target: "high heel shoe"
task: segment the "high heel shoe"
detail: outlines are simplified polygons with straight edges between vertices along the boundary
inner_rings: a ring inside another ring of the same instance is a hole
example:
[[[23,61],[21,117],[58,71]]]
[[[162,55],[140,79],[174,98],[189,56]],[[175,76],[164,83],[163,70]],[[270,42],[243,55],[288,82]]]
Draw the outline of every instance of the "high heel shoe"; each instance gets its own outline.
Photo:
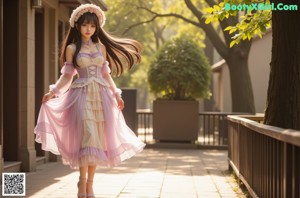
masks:
[[[95,198],[95,195],[93,194],[87,194],[86,197],[89,198]],[[87,183],[93,184],[93,180],[89,180],[88,178]]]
[[[79,193],[79,189],[80,183],[85,182],[86,184],[86,178],[80,178],[79,176],[79,180],[77,184],[78,190],[78,192],[77,197],[80,198],[86,198],[87,196],[87,194],[85,193]]]

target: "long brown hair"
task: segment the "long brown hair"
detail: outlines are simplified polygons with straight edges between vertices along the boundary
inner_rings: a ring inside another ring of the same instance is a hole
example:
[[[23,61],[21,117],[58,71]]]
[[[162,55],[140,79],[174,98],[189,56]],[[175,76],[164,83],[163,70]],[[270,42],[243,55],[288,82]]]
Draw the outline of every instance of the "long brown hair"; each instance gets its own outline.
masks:
[[[124,38],[118,38],[110,35],[101,28],[97,17],[95,13],[86,12],[78,19],[73,29],[71,26],[64,41],[61,51],[61,55],[60,59],[62,65],[66,60],[66,50],[67,46],[73,43],[77,46],[72,61],[75,67],[78,67],[77,60],[77,56],[81,48],[82,40],[81,41],[80,27],[84,22],[89,23],[95,24],[96,28],[94,35],[92,35],[91,40],[95,43],[99,43],[99,40],[106,48],[106,59],[109,63],[109,66],[116,75],[122,74],[125,68],[131,69],[130,68],[141,61],[141,48],[142,50],[141,44],[137,41],[132,39]]]

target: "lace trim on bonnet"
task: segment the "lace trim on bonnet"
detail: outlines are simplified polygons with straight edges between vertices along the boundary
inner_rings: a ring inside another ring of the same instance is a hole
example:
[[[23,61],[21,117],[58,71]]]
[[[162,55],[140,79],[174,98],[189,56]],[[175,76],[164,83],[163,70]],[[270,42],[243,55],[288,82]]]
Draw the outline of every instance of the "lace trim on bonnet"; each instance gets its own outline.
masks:
[[[69,22],[71,27],[74,28],[75,26],[75,24],[80,17],[81,16],[85,13],[87,12],[94,13],[96,14],[99,20],[99,23],[101,27],[103,27],[105,23],[106,18],[104,13],[99,6],[97,6],[93,4],[83,4],[81,5],[75,9],[73,11],[70,18]]]

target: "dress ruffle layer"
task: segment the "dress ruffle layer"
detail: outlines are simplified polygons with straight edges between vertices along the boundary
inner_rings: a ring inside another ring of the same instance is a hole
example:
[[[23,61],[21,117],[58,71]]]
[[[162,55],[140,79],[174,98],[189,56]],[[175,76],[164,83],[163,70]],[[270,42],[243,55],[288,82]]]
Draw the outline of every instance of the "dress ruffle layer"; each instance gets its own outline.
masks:
[[[46,103],[42,104],[36,128],[35,127],[36,141],[42,144],[42,149],[62,156],[63,163],[75,169],[81,166],[92,165],[98,165],[115,166],[143,150],[145,144],[139,140],[129,127],[127,126],[122,113],[117,107],[114,97],[111,91],[104,80],[95,80],[97,78],[81,79],[67,92],[60,97],[50,100]]]

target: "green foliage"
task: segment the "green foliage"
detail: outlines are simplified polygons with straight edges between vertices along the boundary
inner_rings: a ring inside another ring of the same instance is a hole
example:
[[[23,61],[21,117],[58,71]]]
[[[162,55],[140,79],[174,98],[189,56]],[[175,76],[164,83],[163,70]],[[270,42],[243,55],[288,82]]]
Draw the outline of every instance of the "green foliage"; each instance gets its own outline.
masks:
[[[131,69],[130,71],[126,72],[121,76],[114,79],[118,87],[133,87],[137,89],[138,99],[138,108],[147,108],[154,97],[153,94],[148,94],[150,90],[149,89],[147,76],[151,61],[154,59],[153,53],[154,55],[159,48],[165,41],[165,40],[173,37],[176,35],[184,35],[188,37],[192,37],[194,41],[198,41],[199,45],[203,46],[204,34],[202,30],[190,24],[188,24],[175,18],[155,18],[157,20],[149,21],[154,16],[146,10],[144,8],[162,13],[167,12],[171,12],[183,14],[189,18],[194,18],[193,14],[188,9],[183,1],[171,0],[166,1],[164,0],[153,0],[149,1],[137,0],[126,0],[126,4],[123,0],[111,0],[106,2],[108,9],[106,13],[107,19],[104,29],[115,36],[134,38],[139,41],[143,46],[142,62]]]
[[[149,1],[135,0],[126,0],[126,4],[123,0],[111,0],[106,2],[109,9],[107,12],[107,21],[106,28],[112,33],[121,37],[128,37],[133,38],[139,40],[143,44],[144,48],[144,54],[151,54],[157,50],[156,42],[160,44],[162,39],[165,39],[160,37],[166,35],[160,35],[159,32],[162,29],[167,29],[175,23],[175,20],[170,20],[164,19],[149,21],[153,17],[151,13],[141,8],[141,7],[149,9],[149,10],[154,9],[160,11],[164,10],[163,0],[153,0]]]
[[[251,40],[256,34],[261,38],[264,32],[266,32],[267,28],[271,27],[271,5],[269,0],[225,0],[219,4],[205,9],[206,13],[205,18],[206,18],[205,23],[208,24],[216,21],[221,20],[227,19],[232,16],[237,16],[242,13],[245,13],[240,16],[239,22],[234,26],[229,26],[224,29],[233,35],[231,43],[230,42],[230,47],[238,43],[242,40]],[[240,6],[239,8],[235,7]]]
[[[138,10],[139,0],[127,0],[125,4],[123,0],[111,0],[106,2],[109,9],[106,13],[107,19],[104,29],[111,34],[116,36],[132,38],[138,40],[143,46],[142,61],[140,64],[136,65],[129,71],[125,71],[123,75],[114,79],[117,86],[122,88],[125,87],[136,88],[138,96],[137,95],[138,101],[137,108],[148,108],[149,102],[151,101],[150,98],[145,98],[148,94],[149,90],[147,82],[145,82],[145,78],[147,78],[147,73],[149,66],[149,62],[148,60],[153,54],[156,50],[154,33],[153,30],[155,26],[158,26],[157,21],[152,22],[147,24],[136,26],[128,31],[127,32],[128,28],[135,24],[148,20],[151,16],[150,14],[145,12],[141,15],[141,10]],[[146,6],[155,6],[156,3],[152,1],[152,4]],[[141,3],[147,3],[146,1]]]
[[[148,78],[150,84],[150,88],[154,93],[159,94],[164,98],[176,100],[184,100],[200,98],[208,98],[210,94],[209,86],[211,74],[211,70],[207,59],[201,47],[191,39],[184,36],[172,39],[164,44],[159,50],[154,61],[151,62]]]

